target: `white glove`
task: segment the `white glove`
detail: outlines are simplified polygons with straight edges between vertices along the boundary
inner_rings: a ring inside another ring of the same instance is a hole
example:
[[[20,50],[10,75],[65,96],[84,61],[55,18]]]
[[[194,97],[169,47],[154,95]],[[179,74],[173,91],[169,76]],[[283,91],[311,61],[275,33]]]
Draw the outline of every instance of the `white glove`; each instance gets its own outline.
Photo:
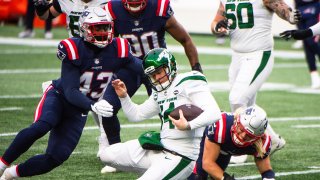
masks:
[[[301,11],[294,9],[296,10],[291,10],[289,16],[289,23],[293,24],[297,24],[301,19],[301,15],[302,16],[300,12]]]
[[[92,111],[96,113],[98,115],[105,117],[109,117],[113,116],[113,106],[106,101],[107,100],[101,100],[92,105],[91,106]]]

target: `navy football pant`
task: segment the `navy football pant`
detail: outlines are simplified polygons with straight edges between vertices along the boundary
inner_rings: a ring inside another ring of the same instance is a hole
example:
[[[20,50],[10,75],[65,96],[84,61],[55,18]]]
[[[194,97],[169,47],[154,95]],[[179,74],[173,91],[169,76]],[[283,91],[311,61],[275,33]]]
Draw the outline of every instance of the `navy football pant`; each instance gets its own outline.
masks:
[[[113,116],[111,117],[103,117],[102,124],[108,139],[110,145],[113,144],[121,142],[120,133],[120,123],[117,114],[121,107],[121,104],[119,99],[114,89],[110,83],[107,88],[104,94],[104,99],[110,103],[113,107]],[[148,95],[150,95],[152,90],[151,89],[149,83],[148,85],[147,79],[136,75],[135,72],[133,72],[127,69],[122,69],[112,78],[122,80],[125,84],[127,88],[127,92],[130,97],[132,97],[139,88],[141,84],[145,84],[147,91]]]
[[[320,11],[320,3],[314,3],[305,6],[299,7],[298,8],[302,14],[302,18],[300,22],[298,24],[298,29],[307,29],[318,22],[318,18]],[[315,71],[317,70],[316,61],[316,57],[317,55],[320,60],[320,47],[319,42],[315,42],[315,38],[313,36],[312,38],[308,38],[304,40],[303,39],[304,50],[308,67],[310,72]]]
[[[30,148],[35,141],[42,137],[48,132],[50,131],[48,146],[45,153],[31,157],[26,161],[18,165],[18,173],[20,177],[32,176],[46,173],[58,166],[68,159],[78,143],[87,118],[87,113],[82,114],[81,110],[73,106],[66,101],[62,95],[58,93],[55,89],[51,89],[44,94],[37,108],[36,113],[35,122],[30,126],[20,131],[2,157],[4,161],[10,164],[14,161]]]

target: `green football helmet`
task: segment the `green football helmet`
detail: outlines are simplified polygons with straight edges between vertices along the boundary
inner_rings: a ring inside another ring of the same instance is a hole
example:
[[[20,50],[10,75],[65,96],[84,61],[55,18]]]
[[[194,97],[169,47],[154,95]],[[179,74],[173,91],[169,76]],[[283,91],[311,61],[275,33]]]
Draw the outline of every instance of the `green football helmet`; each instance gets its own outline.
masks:
[[[147,76],[151,84],[153,89],[158,92],[160,92],[167,89],[171,84],[176,75],[177,70],[176,66],[176,62],[175,58],[172,53],[167,50],[168,49],[160,48],[156,48],[154,49],[149,51],[144,58],[143,64],[144,72]],[[160,71],[162,67],[166,71],[166,75],[159,79],[161,79],[167,77],[169,80],[163,83],[160,83],[160,80],[157,80],[153,78],[153,74],[159,72],[159,69]]]

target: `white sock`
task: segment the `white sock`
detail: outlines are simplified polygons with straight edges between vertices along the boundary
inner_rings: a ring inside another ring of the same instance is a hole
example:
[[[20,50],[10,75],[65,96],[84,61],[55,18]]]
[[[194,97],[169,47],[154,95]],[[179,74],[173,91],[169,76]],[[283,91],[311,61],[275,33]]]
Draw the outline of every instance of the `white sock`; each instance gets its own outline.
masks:
[[[0,160],[0,169],[3,170],[7,168],[9,166],[5,164],[3,159],[1,157]]]
[[[15,178],[19,177],[17,171],[17,165],[13,165],[15,166],[10,166],[12,167],[8,168],[9,173],[11,174],[13,178]]]

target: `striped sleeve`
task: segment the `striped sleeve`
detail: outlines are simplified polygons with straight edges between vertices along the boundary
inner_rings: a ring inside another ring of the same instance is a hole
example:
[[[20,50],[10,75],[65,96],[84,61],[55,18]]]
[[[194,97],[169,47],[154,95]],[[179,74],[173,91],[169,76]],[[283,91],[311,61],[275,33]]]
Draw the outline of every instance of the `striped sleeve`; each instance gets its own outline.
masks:
[[[115,14],[112,8],[112,1],[109,1],[104,7],[104,8],[107,12],[112,18],[114,21],[116,18]]]
[[[211,142],[215,142],[221,144],[225,142],[226,136],[226,128],[227,130],[226,123],[226,114],[221,114],[222,118],[211,126],[208,130],[207,136],[208,138]]]
[[[118,57],[120,58],[124,58],[128,57],[129,51],[129,44],[127,40],[122,38],[116,38],[117,47]]]
[[[58,49],[58,52],[56,53],[66,53],[69,60],[75,60],[79,59],[79,56],[78,49],[74,41],[70,38],[68,39],[66,39],[60,42]],[[60,58],[62,57],[59,57],[59,54],[57,54],[59,58],[62,60],[64,60]]]
[[[169,0],[158,0],[158,2],[156,14],[158,16],[166,16],[167,11],[169,6]]]

